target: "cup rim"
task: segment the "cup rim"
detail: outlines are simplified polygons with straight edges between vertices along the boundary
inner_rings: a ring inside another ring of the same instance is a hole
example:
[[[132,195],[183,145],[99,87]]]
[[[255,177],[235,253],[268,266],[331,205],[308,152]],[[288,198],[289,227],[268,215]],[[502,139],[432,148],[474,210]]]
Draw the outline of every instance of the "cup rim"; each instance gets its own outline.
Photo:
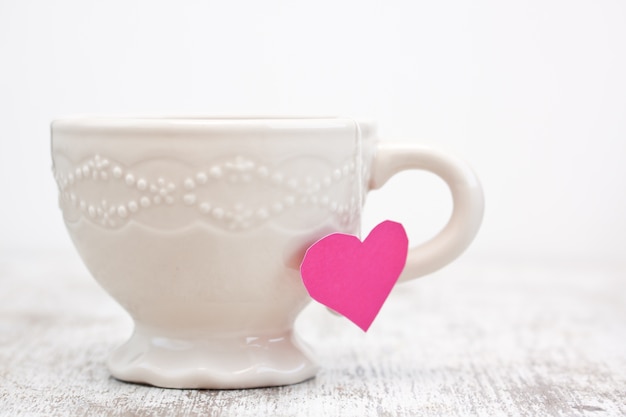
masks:
[[[57,118],[51,121],[51,130],[52,134],[67,133],[83,133],[103,131],[110,132],[131,132],[182,131],[190,133],[195,132],[199,133],[216,129],[218,130],[237,131],[242,129],[246,131],[262,129],[299,131],[344,129],[350,126],[356,126],[363,132],[376,131],[376,124],[368,120],[337,116],[319,115],[212,115],[192,114],[166,115],[152,114],[126,115],[86,114],[68,116]]]

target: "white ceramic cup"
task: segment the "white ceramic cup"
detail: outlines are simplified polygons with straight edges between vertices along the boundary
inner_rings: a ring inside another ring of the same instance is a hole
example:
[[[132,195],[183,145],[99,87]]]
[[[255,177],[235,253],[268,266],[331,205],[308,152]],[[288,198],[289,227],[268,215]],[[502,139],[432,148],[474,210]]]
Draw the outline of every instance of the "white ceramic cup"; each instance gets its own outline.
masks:
[[[418,277],[442,267],[460,254],[474,238],[482,219],[483,199],[480,183],[467,165],[452,156],[424,147],[378,143],[373,125],[344,118],[67,118],[52,123],[52,148],[53,168],[60,194],[59,199],[67,229],[83,261],[98,282],[132,317],[136,326],[131,339],[109,356],[108,367],[117,379],[173,388],[242,388],[296,383],[314,376],[317,366],[292,329],[297,315],[310,300],[300,278],[299,267],[306,249],[317,240],[333,232],[360,234],[361,211],[368,191],[382,186],[389,177],[402,170],[425,169],[441,177],[451,189],[454,210],[448,223],[432,240],[411,249],[401,280]]]

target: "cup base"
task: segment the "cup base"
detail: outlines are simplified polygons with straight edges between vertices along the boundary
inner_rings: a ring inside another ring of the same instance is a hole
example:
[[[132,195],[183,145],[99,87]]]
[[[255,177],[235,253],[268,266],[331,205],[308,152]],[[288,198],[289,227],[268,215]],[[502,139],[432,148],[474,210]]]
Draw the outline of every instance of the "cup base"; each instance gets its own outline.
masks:
[[[258,336],[204,337],[197,335],[193,337],[177,338],[160,336],[142,329],[136,329],[131,338],[112,353],[107,362],[108,367],[112,375],[119,380],[156,386],[166,388],[191,389],[237,389],[287,385],[302,382],[315,376],[318,367],[308,354],[308,350],[292,331],[280,334]]]

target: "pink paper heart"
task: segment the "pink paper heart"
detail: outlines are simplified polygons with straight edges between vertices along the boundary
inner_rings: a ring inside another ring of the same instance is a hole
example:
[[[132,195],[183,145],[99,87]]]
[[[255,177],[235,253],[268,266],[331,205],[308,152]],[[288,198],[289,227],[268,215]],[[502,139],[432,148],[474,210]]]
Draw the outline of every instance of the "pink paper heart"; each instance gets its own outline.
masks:
[[[312,298],[348,318],[363,330],[367,331],[398,279],[405,265],[408,251],[408,238],[402,224],[390,221],[384,221],[375,227],[362,243],[356,236],[338,233],[329,235],[316,242],[306,251],[301,267],[301,273],[304,284]]]

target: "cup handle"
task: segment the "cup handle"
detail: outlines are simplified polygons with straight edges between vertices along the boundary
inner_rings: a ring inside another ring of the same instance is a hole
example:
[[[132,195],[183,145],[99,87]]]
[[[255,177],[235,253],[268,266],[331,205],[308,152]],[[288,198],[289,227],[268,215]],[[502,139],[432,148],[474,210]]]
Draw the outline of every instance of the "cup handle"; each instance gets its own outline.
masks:
[[[484,208],[484,199],[481,185],[471,168],[463,161],[446,153],[430,148],[410,145],[379,143],[374,157],[369,185],[370,190],[377,189],[384,185],[388,179],[397,173],[407,170],[425,170],[433,173],[443,179],[451,191],[453,202],[452,214],[447,224],[439,233],[429,240],[410,249],[407,258],[406,265],[398,281],[404,281],[420,277],[435,271],[449,263],[461,254],[469,245],[475,236],[481,224]]]

